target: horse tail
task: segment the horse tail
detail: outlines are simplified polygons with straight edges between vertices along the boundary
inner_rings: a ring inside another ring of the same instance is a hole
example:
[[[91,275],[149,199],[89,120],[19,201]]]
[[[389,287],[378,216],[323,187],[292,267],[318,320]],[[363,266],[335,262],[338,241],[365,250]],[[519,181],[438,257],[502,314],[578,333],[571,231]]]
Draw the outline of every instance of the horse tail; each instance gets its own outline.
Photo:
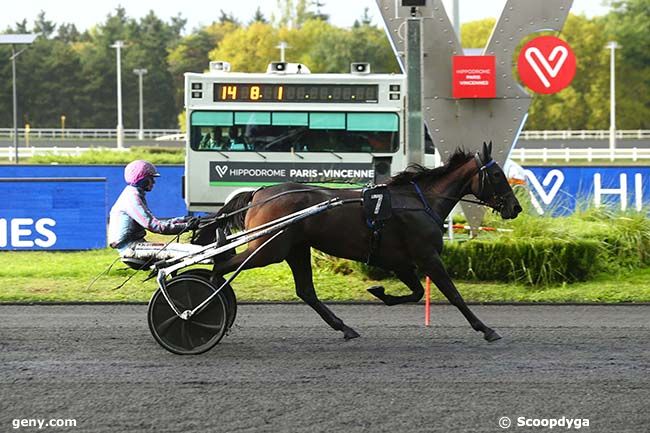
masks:
[[[216,215],[220,220],[220,227],[226,225],[231,228],[243,230],[245,226],[245,218],[247,211],[242,209],[249,205],[252,200],[255,191],[244,191],[237,194],[220,209]]]
[[[215,241],[215,230],[220,229],[224,229],[228,235],[232,228],[243,230],[245,223],[245,216],[248,209],[243,209],[248,205],[254,195],[254,191],[245,191],[236,195],[215,214],[209,214],[205,218],[212,221],[198,229],[194,232],[190,242],[193,244],[205,246]]]

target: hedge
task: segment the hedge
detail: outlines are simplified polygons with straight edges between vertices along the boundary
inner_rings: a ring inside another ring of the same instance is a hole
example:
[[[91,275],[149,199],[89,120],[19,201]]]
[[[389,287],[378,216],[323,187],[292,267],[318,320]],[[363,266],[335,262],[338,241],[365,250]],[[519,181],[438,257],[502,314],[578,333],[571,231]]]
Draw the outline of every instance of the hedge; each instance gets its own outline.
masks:
[[[535,238],[521,239],[498,238],[487,241],[475,240],[464,242],[449,242],[445,244],[442,257],[448,271],[452,277],[467,280],[518,282],[533,285],[547,285],[565,282],[585,281],[603,271],[607,264],[607,254],[602,243],[596,240],[558,240]]]

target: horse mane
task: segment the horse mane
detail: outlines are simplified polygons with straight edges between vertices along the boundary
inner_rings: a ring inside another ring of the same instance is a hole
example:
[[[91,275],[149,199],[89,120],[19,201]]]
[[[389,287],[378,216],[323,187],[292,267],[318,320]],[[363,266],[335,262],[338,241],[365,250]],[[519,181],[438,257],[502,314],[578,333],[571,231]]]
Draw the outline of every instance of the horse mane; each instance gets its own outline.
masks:
[[[451,172],[466,162],[470,158],[474,156],[471,153],[467,152],[460,148],[457,148],[456,150],[444,165],[433,169],[429,169],[419,164],[411,164],[403,171],[390,178],[390,180],[386,182],[389,185],[403,185],[423,180],[430,181],[437,179]]]

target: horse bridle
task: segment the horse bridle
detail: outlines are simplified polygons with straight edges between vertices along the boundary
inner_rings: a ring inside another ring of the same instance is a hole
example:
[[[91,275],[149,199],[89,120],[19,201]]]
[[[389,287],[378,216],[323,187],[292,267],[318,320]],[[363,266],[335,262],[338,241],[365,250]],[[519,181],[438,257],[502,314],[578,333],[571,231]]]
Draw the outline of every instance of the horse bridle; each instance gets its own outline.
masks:
[[[465,183],[461,189],[461,191],[465,191],[475,175],[479,174],[479,188],[475,196],[477,196],[478,200],[468,199],[462,197],[454,197],[438,194],[438,197],[455,200],[488,207],[497,212],[501,211],[505,205],[505,201],[504,197],[513,193],[510,191],[502,197],[497,194],[496,190],[487,170],[497,163],[495,160],[491,159],[484,164],[481,159],[478,152],[473,156],[477,164],[477,171],[473,173]],[[495,200],[496,204],[495,206],[492,205],[480,198],[483,194],[486,184],[489,184],[492,189],[492,196],[491,198]]]
[[[463,199],[461,201],[471,202],[492,208],[495,212],[501,212],[506,202],[505,198],[515,193],[511,190],[502,195],[498,194],[495,186],[488,172],[489,168],[496,164],[495,160],[491,159],[483,165],[483,163],[478,153],[473,156],[478,166],[479,184],[479,188],[477,194],[475,194],[479,199],[478,201]],[[486,184],[489,184],[492,190],[492,198],[495,202],[494,206],[488,203],[481,198],[480,198],[483,194]],[[469,182],[470,182],[474,175],[471,175]]]

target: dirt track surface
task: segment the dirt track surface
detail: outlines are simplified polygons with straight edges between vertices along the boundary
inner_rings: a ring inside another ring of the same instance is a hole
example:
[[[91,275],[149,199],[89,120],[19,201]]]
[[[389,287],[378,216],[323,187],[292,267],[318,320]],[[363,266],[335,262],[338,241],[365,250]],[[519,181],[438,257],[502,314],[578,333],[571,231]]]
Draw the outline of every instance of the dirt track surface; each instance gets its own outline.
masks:
[[[210,352],[194,357],[175,356],[159,348],[148,332],[145,306],[0,306],[0,431],[38,431],[33,428],[12,429],[13,418],[77,419],[77,429],[51,428],[39,431],[116,432],[139,431],[188,432],[324,431],[329,432],[496,432],[505,431],[532,432],[567,431],[567,427],[517,427],[517,417],[590,419],[580,432],[647,432],[650,421],[650,306],[477,306],[471,307],[483,320],[501,333],[503,340],[489,344],[471,330],[453,306],[433,306],[431,328],[423,327],[423,306],[331,305],[332,310],[363,336],[348,342],[324,324],[308,306],[278,305],[241,305],[235,329]],[[505,415],[514,423],[508,430],[502,430],[497,423]]]

